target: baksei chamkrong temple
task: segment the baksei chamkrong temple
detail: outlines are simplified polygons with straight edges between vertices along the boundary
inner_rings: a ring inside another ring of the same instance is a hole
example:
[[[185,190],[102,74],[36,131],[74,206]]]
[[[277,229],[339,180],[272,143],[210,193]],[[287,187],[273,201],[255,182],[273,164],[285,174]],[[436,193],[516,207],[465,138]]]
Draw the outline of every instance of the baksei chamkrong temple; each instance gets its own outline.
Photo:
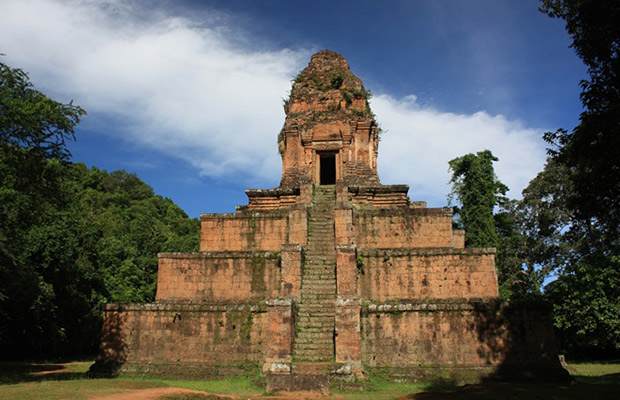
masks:
[[[464,248],[466,232],[452,229],[451,208],[427,208],[424,201],[409,201],[407,185],[381,185],[377,172],[379,133],[362,81],[351,72],[345,58],[326,49],[314,55],[306,68],[295,78],[289,99],[285,103],[286,119],[276,141],[282,158],[282,176],[279,188],[245,190],[250,202],[230,214],[202,214],[200,251],[196,253],[160,253],[156,301],[151,304],[110,304],[106,306],[100,356],[94,369],[201,377],[240,374],[260,370],[267,378],[267,390],[315,389],[328,390],[330,381],[357,381],[376,371],[395,378],[428,379],[438,376],[466,379],[490,375],[561,374],[548,306],[528,303],[509,304],[499,301],[494,248]]]

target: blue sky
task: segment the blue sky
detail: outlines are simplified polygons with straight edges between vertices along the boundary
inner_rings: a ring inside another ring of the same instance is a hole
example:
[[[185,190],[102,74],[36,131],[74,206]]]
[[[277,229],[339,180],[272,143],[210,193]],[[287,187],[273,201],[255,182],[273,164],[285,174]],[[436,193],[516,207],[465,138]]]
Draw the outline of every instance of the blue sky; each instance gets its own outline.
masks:
[[[78,141],[70,145],[75,161],[109,170],[122,169],[136,173],[160,194],[171,198],[194,218],[202,212],[234,212],[234,206],[247,203],[243,189],[277,187],[281,168],[275,140],[284,120],[282,104],[294,76],[306,65],[314,52],[326,48],[344,54],[354,72],[374,94],[371,105],[385,133],[379,147],[379,173],[383,184],[409,183],[411,200],[427,200],[430,206],[444,206],[449,188],[448,159],[489,148],[500,158],[495,170],[515,198],[542,167],[545,157],[545,144],[541,138],[544,131],[575,126],[580,110],[578,82],[586,76],[585,69],[572,50],[562,22],[539,13],[537,0],[347,1],[248,0],[197,1],[3,0],[0,4],[0,51],[4,63],[27,70],[37,88],[59,101],[73,100],[89,112],[77,130]]]

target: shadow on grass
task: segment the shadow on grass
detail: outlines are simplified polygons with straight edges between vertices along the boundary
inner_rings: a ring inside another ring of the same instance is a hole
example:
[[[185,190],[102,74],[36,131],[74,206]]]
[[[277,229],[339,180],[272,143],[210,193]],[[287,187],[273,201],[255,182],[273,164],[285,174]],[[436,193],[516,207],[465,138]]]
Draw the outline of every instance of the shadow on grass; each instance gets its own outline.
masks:
[[[471,399],[484,400],[498,399],[507,400],[527,399],[540,400],[576,400],[580,399],[603,400],[617,400],[620,392],[620,372],[597,376],[573,375],[574,381],[569,383],[565,382],[546,382],[538,380],[515,380],[506,382],[490,381],[484,383],[459,386],[453,385],[443,385],[439,382],[430,384],[425,388],[425,392],[408,395],[400,399],[431,400],[467,400]]]
[[[12,384],[28,382],[55,381],[78,379],[83,379],[88,377],[86,370],[89,364],[84,364],[83,371],[67,367],[74,364],[38,363],[16,362],[0,362],[0,384]]]

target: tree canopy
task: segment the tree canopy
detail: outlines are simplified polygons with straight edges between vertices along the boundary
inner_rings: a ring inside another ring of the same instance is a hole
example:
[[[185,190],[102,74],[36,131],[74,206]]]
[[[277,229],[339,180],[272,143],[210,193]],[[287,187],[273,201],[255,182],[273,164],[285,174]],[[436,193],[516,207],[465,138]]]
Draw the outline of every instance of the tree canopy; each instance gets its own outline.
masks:
[[[26,73],[20,69],[10,67],[0,61],[0,143],[7,144],[30,149],[41,154],[46,158],[67,159],[70,155],[66,145],[67,140],[75,139],[74,128],[86,111],[71,103],[65,104],[54,101],[39,91],[35,90]]]
[[[556,221],[568,216],[569,223],[562,236],[562,243],[570,249],[567,262],[557,280],[548,285],[548,296],[554,302],[556,326],[561,334],[561,346],[576,353],[587,354],[601,353],[620,354],[620,277],[617,270],[620,257],[620,23],[620,3],[613,0],[542,0],[541,11],[554,18],[562,18],[566,24],[566,29],[572,40],[571,46],[588,68],[588,78],[581,81],[581,99],[584,109],[580,116],[580,123],[571,131],[562,129],[546,134],[545,138],[551,145],[552,163],[563,167],[567,177],[563,186],[571,189],[563,193]]]
[[[133,174],[122,171],[108,172],[70,162],[66,141],[74,139],[74,128],[84,111],[80,107],[55,102],[33,88],[24,72],[1,64],[0,90],[0,357],[4,359],[29,357],[36,358],[88,354],[92,354],[98,344],[101,320],[101,305],[107,302],[145,302],[154,300],[157,268],[157,253],[164,251],[197,251],[199,236],[199,221],[190,218],[170,200],[154,194],[152,189]]]
[[[498,160],[488,149],[474,154],[468,154],[449,161],[449,167],[452,172],[451,182],[453,187],[450,196],[450,200],[456,198],[461,205],[457,209],[458,218],[457,224],[466,230],[466,245],[473,247],[497,247],[498,239],[494,224],[493,209],[502,201],[508,188],[498,180],[494,172],[493,162]]]
[[[587,222],[591,227],[602,234],[599,239],[614,247],[620,246],[620,139],[620,23],[620,2],[613,0],[543,0],[541,10],[550,16],[563,19],[566,23],[566,29],[572,40],[572,47],[587,66],[589,78],[581,81],[581,99],[584,109],[580,117],[580,122],[571,132],[561,129],[546,134],[546,139],[553,145],[552,154],[569,169],[575,192],[568,201],[575,212],[575,217]]]

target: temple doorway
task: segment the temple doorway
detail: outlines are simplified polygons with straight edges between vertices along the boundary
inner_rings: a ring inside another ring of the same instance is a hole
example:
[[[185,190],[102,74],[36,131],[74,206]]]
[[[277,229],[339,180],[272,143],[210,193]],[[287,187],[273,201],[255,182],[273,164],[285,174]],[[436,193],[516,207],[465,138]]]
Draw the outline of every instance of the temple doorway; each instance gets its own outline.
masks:
[[[320,154],[320,185],[334,185],[336,182],[336,159],[335,154]]]

